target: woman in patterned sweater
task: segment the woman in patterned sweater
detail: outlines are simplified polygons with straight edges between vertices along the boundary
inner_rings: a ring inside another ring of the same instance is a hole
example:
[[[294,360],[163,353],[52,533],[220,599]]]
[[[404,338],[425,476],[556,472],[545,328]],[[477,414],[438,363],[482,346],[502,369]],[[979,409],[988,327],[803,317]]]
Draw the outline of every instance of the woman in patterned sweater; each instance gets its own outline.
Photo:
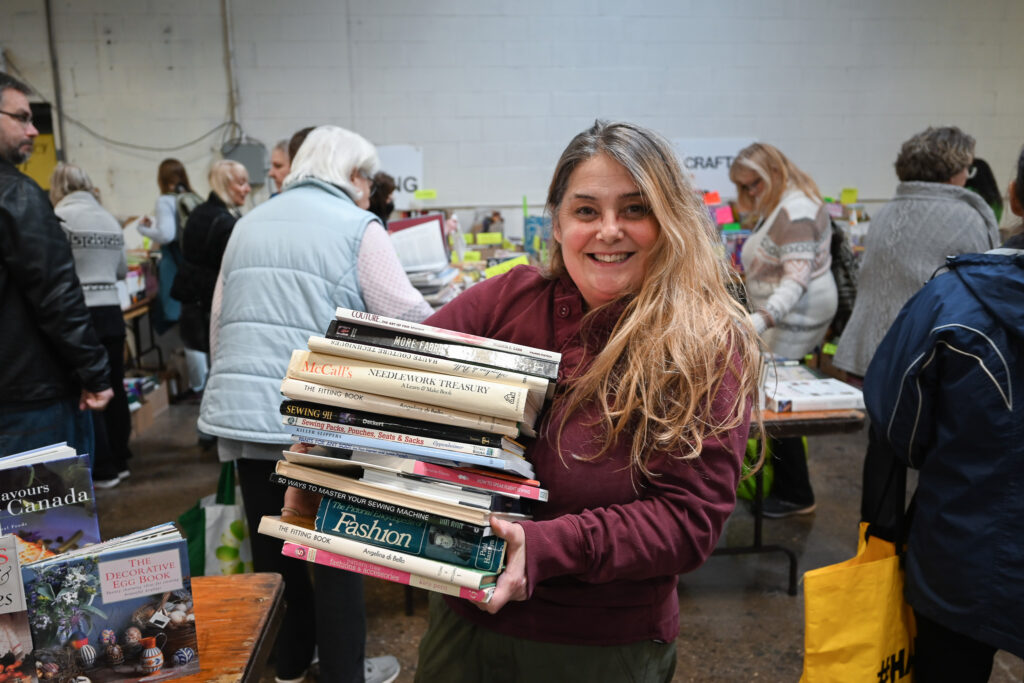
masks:
[[[774,146],[756,143],[741,150],[730,168],[730,179],[737,185],[739,209],[757,215],[758,221],[742,250],[741,258],[746,278],[746,290],[755,325],[769,351],[779,357],[800,359],[821,343],[837,310],[837,288],[830,266],[831,225],[815,182]],[[813,491],[810,484],[802,437],[769,441],[775,471],[773,492],[764,502],[764,516],[779,517],[812,512],[815,506]]]

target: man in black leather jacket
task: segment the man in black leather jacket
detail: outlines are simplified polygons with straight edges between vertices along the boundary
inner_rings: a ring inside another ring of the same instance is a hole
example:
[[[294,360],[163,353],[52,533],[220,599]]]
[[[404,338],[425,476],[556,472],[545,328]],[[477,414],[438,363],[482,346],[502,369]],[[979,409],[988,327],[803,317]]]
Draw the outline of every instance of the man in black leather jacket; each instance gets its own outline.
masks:
[[[93,452],[92,420],[86,410],[102,410],[112,396],[107,355],[94,330],[75,270],[70,245],[43,189],[14,166],[28,159],[37,130],[32,123],[27,86],[0,72],[0,456],[67,440],[80,454]]]

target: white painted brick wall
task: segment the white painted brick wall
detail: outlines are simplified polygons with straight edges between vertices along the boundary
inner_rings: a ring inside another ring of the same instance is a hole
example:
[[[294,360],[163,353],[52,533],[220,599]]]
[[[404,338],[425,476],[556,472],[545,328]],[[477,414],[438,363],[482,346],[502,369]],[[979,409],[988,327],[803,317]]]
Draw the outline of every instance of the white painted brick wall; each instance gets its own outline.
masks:
[[[627,5],[611,0],[347,0],[231,0],[241,123],[246,133],[270,145],[301,127],[325,122],[350,127],[379,144],[417,144],[425,150],[425,186],[439,191],[436,205],[493,206],[518,207],[525,193],[533,206],[542,203],[555,159],[570,138],[598,117],[630,119],[656,128],[669,138],[753,136],[777,145],[815,177],[825,193],[856,185],[865,198],[891,197],[896,182],[892,166],[901,141],[928,125],[958,124],[978,139],[978,154],[991,162],[1001,183],[1008,183],[1024,137],[1024,1],[935,2],[927,0],[643,0]],[[219,3],[210,1],[62,0],[53,5],[66,113],[103,136],[141,145],[171,148],[189,142],[225,120],[228,86]],[[146,151],[108,144],[68,121],[67,157],[90,171],[112,210],[125,215],[150,210],[156,195],[155,166],[167,155],[183,159],[199,191],[206,190],[205,174],[222,137],[219,133],[177,151]],[[53,97],[42,4],[36,0],[4,0],[0,13],[0,46],[48,100]]]

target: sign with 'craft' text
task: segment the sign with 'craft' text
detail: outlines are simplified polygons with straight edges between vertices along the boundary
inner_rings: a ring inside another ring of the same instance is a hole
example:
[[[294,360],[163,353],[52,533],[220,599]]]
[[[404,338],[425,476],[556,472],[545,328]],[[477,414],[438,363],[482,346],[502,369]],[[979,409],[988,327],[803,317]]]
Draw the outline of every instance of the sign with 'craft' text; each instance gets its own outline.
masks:
[[[754,138],[744,137],[740,138],[687,138],[673,139],[672,142],[684,171],[690,181],[699,192],[718,192],[723,199],[731,199],[737,196],[735,185],[729,180],[729,169],[738,152],[745,147],[755,142]]]

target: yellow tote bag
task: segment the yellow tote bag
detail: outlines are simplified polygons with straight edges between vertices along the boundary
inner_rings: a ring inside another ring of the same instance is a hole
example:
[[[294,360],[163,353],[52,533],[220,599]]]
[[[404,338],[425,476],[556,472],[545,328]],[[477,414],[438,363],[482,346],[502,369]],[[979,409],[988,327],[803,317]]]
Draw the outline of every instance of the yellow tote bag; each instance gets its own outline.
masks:
[[[806,572],[804,576],[805,611],[805,651],[802,683],[834,682],[911,683],[912,650],[915,631],[913,614],[903,595],[903,574],[893,543],[872,536],[865,541],[866,523],[861,523],[857,555],[850,560]]]

